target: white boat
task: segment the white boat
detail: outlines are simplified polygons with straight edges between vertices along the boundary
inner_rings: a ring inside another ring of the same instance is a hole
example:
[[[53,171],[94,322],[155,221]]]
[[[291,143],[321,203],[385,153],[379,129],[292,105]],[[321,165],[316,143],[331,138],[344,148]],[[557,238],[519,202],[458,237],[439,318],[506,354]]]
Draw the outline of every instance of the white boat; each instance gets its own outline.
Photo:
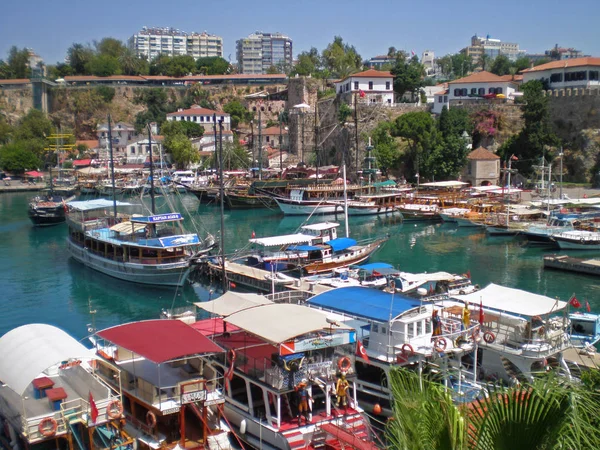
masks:
[[[266,274],[265,277],[266,280],[270,281],[276,285],[289,285],[294,283],[297,279],[278,272],[273,272],[275,273]]]
[[[574,347],[588,349],[593,347],[600,339],[600,315],[587,312],[574,312],[569,314],[570,326],[570,339],[571,343]]]
[[[596,231],[576,230],[571,230],[558,233],[552,234],[552,240],[554,240],[560,249],[585,250],[600,250],[600,232]]]
[[[416,273],[400,272],[390,278],[394,283],[393,288],[396,293],[404,294],[409,296],[426,297],[442,295],[466,294],[477,291],[479,287],[471,282],[470,275],[457,275],[446,272]]]

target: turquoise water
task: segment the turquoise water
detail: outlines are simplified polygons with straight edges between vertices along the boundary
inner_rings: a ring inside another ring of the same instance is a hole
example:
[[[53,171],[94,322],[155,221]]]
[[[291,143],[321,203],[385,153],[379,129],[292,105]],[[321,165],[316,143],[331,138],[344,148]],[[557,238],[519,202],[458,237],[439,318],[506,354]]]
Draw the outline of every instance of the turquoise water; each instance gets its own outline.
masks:
[[[88,304],[90,300],[95,313],[95,324],[98,329],[129,321],[157,318],[162,309],[208,299],[210,286],[204,286],[196,282],[182,289],[143,287],[111,278],[81,266],[70,259],[65,248],[66,225],[35,229],[27,217],[27,203],[31,193],[0,194],[0,336],[15,327],[32,322],[48,323],[62,328],[78,338],[85,338],[91,319]],[[372,261],[386,261],[407,272],[444,271],[462,274],[470,270],[473,281],[483,286],[492,282],[566,300],[574,293],[581,302],[588,300],[594,312],[600,311],[600,283],[593,277],[543,269],[542,257],[546,250],[524,247],[517,238],[490,238],[476,229],[459,229],[447,224],[405,224],[393,217],[350,218],[351,237],[358,239],[389,234],[391,239],[373,256]],[[276,210],[225,211],[225,240],[227,254],[244,248],[254,231],[257,237],[294,232],[306,218],[282,217]],[[217,235],[220,223],[218,206],[202,205],[191,195],[176,199],[179,209],[199,225],[199,231],[207,230]],[[328,216],[328,220],[338,220],[342,225],[338,231],[343,234],[343,217]],[[165,208],[165,201],[159,197],[157,204],[160,210]],[[600,253],[584,253],[584,255],[600,257]],[[316,216],[310,222],[323,221]]]

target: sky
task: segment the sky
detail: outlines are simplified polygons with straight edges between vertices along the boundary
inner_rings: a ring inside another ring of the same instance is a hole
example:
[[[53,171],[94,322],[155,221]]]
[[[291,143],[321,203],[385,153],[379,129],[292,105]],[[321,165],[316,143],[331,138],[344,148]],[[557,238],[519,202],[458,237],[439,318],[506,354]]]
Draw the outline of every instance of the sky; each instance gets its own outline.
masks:
[[[49,64],[63,61],[67,50],[73,43],[91,43],[104,37],[113,37],[125,41],[144,26],[176,28],[190,32],[206,32],[222,36],[224,44],[224,57],[235,61],[235,41],[256,31],[281,32],[292,38],[294,55],[315,46],[320,52],[338,35],[356,47],[363,59],[386,53],[390,46],[420,55],[423,50],[433,50],[437,57],[456,52],[468,45],[472,35],[487,36],[517,43],[530,53],[541,53],[557,44],[564,47],[573,47],[593,56],[600,56],[600,11],[597,0],[577,0],[571,6],[563,1],[549,0],[505,0],[501,2],[472,1],[366,0],[298,0],[294,1],[246,0],[178,0],[173,2],[153,0],[104,0],[100,2],[81,0],[36,0],[22,1],[0,0],[0,59],[5,59],[11,46],[31,48]]]

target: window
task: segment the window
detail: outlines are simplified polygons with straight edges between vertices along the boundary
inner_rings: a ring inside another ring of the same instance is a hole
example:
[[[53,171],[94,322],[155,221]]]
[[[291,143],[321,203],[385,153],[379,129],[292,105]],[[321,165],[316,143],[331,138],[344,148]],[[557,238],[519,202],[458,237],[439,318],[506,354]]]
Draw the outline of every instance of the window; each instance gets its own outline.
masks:
[[[471,95],[476,95],[477,93],[477,88],[471,88]]]
[[[409,323],[407,327],[407,336],[410,338],[415,336],[415,324],[413,323]]]
[[[386,90],[390,90],[391,84],[389,81],[387,82],[386,83]]]
[[[359,89],[359,83],[360,82],[356,81],[354,83],[354,89],[357,90]]]
[[[478,91],[478,95],[482,96],[485,95],[485,88],[479,88]]]
[[[459,89],[454,89],[454,96],[457,97],[461,96],[461,90]]]
[[[204,116],[200,116],[200,122],[204,122]]]
[[[266,142],[270,142],[270,137],[268,136],[266,136]]]
[[[447,103],[448,101],[448,97],[446,94],[444,97],[444,102]]]
[[[387,101],[389,105],[390,104],[392,103],[392,99],[388,99]]]
[[[131,154],[135,154],[136,153],[135,146],[132,146],[131,149]]]
[[[550,75],[550,81],[551,83],[562,82],[563,78],[562,73],[555,73]]]
[[[494,93],[498,94],[502,94],[503,92],[503,91],[502,87],[497,87],[496,90],[496,92]]]
[[[495,92],[495,88],[489,88],[488,93],[490,94],[494,94]]]
[[[599,71],[589,71],[589,80],[599,80]]]
[[[443,101],[443,96],[439,96],[438,99],[438,103],[442,103]]]
[[[378,324],[373,323],[371,327],[371,331],[374,333],[378,333],[379,331],[379,329]]]
[[[373,90],[373,82],[371,81],[369,81],[368,88],[369,90]]]

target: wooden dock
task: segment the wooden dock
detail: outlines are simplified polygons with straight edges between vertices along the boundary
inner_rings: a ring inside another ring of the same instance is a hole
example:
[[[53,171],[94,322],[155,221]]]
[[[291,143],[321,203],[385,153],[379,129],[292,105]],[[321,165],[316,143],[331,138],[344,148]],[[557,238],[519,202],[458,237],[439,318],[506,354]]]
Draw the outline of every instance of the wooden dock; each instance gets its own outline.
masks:
[[[600,276],[600,259],[586,259],[570,257],[566,255],[546,255],[544,258],[544,268],[548,268],[574,272],[597,276]]]
[[[272,273],[262,269],[250,267],[243,264],[227,261],[225,265],[225,268],[229,282],[241,285],[264,292],[271,293],[273,287],[271,281],[265,278]],[[331,287],[318,284],[310,283],[301,279],[296,279],[293,284],[276,284],[275,289],[279,291],[284,290],[292,290],[304,292],[309,296],[315,295],[332,289]],[[220,276],[222,269],[220,265],[210,262],[209,261],[208,266],[209,271],[215,276]]]
[[[583,367],[594,369],[600,368],[600,353],[597,352],[589,353],[581,349],[571,347],[563,352],[565,360],[574,362]]]

